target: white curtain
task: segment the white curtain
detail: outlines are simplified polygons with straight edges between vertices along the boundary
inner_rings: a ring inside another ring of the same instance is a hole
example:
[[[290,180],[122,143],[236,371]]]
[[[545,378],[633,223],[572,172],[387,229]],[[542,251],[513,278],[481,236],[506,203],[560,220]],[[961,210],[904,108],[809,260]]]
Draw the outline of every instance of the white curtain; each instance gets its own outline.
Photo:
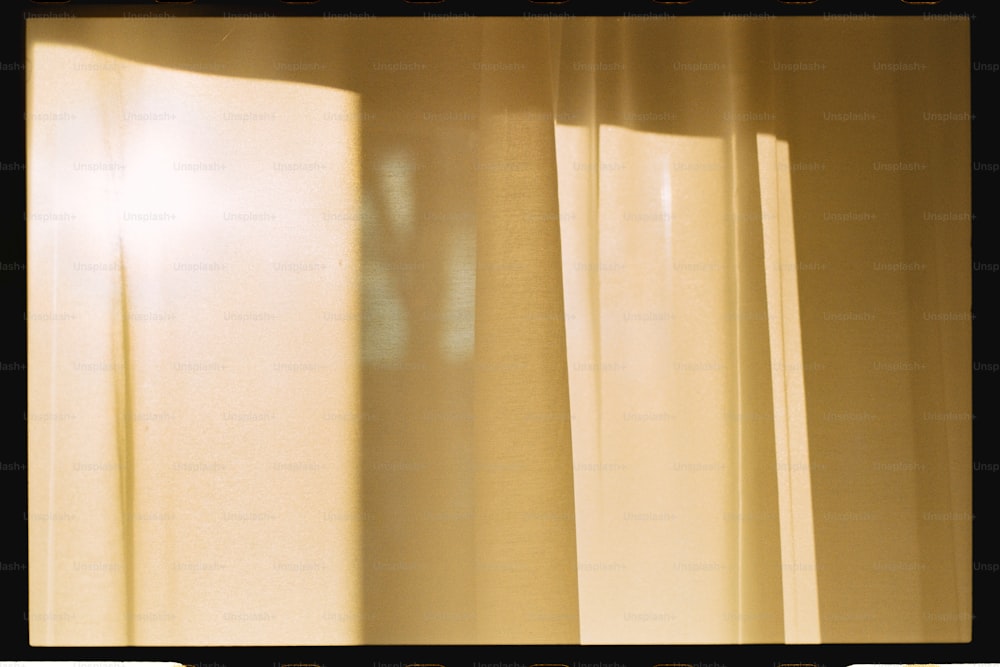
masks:
[[[133,19],[29,20],[28,29],[29,620],[32,645],[121,645],[455,643],[967,642],[971,626],[971,402],[968,28],[964,22],[893,18],[730,19]]]

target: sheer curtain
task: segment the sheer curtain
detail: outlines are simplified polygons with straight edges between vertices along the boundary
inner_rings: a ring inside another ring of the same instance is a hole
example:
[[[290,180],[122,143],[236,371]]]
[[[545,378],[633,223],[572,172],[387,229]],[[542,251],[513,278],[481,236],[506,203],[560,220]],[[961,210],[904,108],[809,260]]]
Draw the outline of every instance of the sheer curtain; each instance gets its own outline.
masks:
[[[971,403],[968,29],[964,23],[908,19],[367,19],[94,19],[28,21],[29,620],[32,645],[207,644],[919,642],[969,640],[971,624]]]

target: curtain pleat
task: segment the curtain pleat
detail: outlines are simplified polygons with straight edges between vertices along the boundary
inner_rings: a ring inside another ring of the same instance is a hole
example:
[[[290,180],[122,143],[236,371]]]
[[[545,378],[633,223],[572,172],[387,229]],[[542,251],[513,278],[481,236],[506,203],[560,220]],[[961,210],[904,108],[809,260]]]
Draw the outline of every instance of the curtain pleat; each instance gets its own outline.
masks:
[[[476,595],[477,639],[484,643],[579,643],[579,632],[573,475],[562,283],[559,214],[551,92],[547,63],[548,32],[544,24],[508,26],[502,22],[484,27],[482,63],[501,64],[517,53],[523,67],[485,71],[481,80],[479,182],[477,209],[475,397],[476,507],[475,537],[477,560]]]
[[[771,354],[771,368],[779,516],[782,556],[785,635],[792,642],[818,643],[820,634],[817,596],[815,546],[813,531],[811,480],[804,384],[804,375],[797,275],[798,264],[795,246],[790,185],[790,160],[787,144],[775,141],[773,137],[761,137],[758,141],[758,156],[760,165],[764,255]]]

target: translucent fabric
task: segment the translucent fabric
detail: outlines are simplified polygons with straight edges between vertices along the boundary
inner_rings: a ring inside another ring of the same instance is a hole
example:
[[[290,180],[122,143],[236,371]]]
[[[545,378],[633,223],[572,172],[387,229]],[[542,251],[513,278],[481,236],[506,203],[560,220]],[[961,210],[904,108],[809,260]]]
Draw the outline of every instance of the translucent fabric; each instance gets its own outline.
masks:
[[[29,622],[32,645],[201,645],[205,644],[967,642],[971,626],[971,420],[969,46],[966,22],[894,18],[633,18],[227,19],[28,20]]]

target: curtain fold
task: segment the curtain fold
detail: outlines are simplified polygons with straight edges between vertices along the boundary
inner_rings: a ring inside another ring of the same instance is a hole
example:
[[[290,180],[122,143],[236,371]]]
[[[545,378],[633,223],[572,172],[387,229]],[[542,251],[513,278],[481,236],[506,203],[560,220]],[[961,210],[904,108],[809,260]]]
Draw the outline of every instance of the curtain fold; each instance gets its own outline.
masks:
[[[219,19],[28,21],[29,620],[32,645],[756,643],[964,641],[971,629],[971,495],[968,81],[968,30],[963,23],[880,18],[851,23],[824,19]]]
[[[495,24],[484,25],[482,64],[497,67],[481,70],[478,157],[479,181],[476,222],[476,274],[474,440],[476,456],[476,602],[477,640],[486,643],[579,643],[574,496],[559,227],[559,209],[551,87],[548,68],[548,29],[540,23],[514,31]],[[506,68],[511,53],[523,59],[519,67]]]

